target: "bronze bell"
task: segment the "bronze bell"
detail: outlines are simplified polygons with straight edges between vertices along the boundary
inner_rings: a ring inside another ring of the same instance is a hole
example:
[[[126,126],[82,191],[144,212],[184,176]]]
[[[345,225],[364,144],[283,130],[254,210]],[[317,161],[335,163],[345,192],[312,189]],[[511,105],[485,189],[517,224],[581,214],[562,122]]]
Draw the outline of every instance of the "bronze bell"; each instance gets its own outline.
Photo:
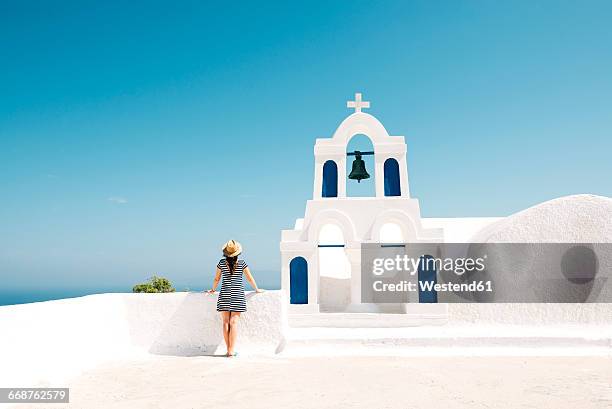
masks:
[[[356,157],[352,164],[352,170],[347,178],[357,180],[360,184],[360,180],[369,178],[371,176],[367,172],[365,167],[365,163],[362,159],[361,151],[355,151],[355,155]]]

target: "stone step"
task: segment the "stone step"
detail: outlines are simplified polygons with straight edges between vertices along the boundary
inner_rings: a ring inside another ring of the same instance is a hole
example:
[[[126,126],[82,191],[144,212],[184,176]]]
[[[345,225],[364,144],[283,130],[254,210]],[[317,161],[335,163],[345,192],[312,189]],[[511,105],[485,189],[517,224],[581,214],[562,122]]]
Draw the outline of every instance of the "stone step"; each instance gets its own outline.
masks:
[[[446,312],[437,312],[433,311],[429,313],[407,314],[356,313],[323,313],[301,314],[290,314],[288,320],[290,327],[297,328],[320,327],[343,328],[395,328],[410,327],[428,325],[443,325],[447,323],[448,319]]]
[[[347,306],[345,310],[336,312],[289,311],[289,326],[298,328],[309,327],[361,328],[396,328],[429,325],[445,325],[448,320],[448,305],[444,304],[416,304],[378,305],[367,305],[363,304]],[[371,311],[376,307],[379,311]],[[386,309],[385,312],[379,309]]]
[[[424,326],[425,327],[383,328],[289,328],[285,351],[290,354],[326,353],[339,354],[369,353],[374,354],[402,354],[429,355],[451,354],[468,355],[474,354],[511,355],[523,354],[532,355],[599,355],[612,356],[612,329],[562,327],[564,328],[548,328],[505,326],[476,327]]]

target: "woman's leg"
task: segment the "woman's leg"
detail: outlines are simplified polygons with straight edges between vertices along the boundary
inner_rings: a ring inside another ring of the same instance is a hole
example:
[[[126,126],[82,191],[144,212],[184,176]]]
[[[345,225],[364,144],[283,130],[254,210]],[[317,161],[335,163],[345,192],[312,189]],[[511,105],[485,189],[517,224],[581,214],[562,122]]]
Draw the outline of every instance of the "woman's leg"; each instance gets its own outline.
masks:
[[[231,355],[235,352],[234,349],[237,336],[238,324],[238,319],[240,315],[240,312],[231,312],[229,320],[229,346],[228,351]]]
[[[230,324],[230,314],[232,314],[228,311],[223,311],[221,312],[222,324],[222,328],[224,340],[226,345],[227,351],[229,351],[230,347],[230,340],[229,336]]]

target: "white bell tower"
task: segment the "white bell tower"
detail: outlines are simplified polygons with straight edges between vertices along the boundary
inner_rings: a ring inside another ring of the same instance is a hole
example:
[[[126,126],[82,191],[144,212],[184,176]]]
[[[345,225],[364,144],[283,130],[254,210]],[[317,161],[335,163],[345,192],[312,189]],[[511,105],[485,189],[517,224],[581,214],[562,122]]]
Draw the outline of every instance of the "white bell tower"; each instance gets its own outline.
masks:
[[[333,161],[337,170],[337,194],[331,197],[346,198],[346,184],[348,179],[346,174],[347,146],[352,137],[359,134],[363,134],[369,137],[374,147],[374,158],[375,166],[374,173],[376,197],[394,196],[410,197],[409,190],[406,156],[406,145],[403,136],[390,136],[381,123],[372,115],[362,112],[362,109],[370,107],[370,103],[362,100],[362,93],[355,93],[355,101],[347,101],[347,107],[354,108],[355,112],[348,116],[339,126],[331,138],[318,138],[314,147],[315,161],[315,169],[313,199],[323,199],[324,167],[327,162],[328,170]],[[394,189],[388,184],[400,182],[398,188]],[[385,182],[388,186],[385,190]],[[391,172],[396,173],[390,176]]]
[[[426,228],[422,226],[418,199],[410,198],[406,157],[407,149],[403,136],[390,136],[378,119],[362,110],[370,107],[370,102],[362,100],[362,93],[356,93],[354,100],[347,102],[347,107],[355,110],[341,122],[331,138],[317,138],[314,147],[314,179],[312,199],[307,201],[304,218],[296,220],[294,228],[282,231],[280,247],[281,255],[281,286],[290,302],[289,313],[338,312],[402,312],[401,306],[393,306],[361,303],[361,244],[387,242],[390,231],[395,242],[434,242],[443,240],[443,230],[439,228]],[[347,158],[352,159],[351,152],[347,152],[347,146],[352,137],[361,134],[368,136],[373,144],[375,197],[346,197],[346,183],[354,183],[346,175]]]

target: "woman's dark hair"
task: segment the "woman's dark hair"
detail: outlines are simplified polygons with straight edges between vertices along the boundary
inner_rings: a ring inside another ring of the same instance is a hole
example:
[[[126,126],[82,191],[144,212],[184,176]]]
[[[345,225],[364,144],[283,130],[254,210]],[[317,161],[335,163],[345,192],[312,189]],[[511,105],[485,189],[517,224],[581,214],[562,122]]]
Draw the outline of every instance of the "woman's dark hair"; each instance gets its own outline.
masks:
[[[225,258],[230,270],[230,274],[233,274],[236,264],[238,257],[236,256],[231,256],[233,257],[226,256]]]

